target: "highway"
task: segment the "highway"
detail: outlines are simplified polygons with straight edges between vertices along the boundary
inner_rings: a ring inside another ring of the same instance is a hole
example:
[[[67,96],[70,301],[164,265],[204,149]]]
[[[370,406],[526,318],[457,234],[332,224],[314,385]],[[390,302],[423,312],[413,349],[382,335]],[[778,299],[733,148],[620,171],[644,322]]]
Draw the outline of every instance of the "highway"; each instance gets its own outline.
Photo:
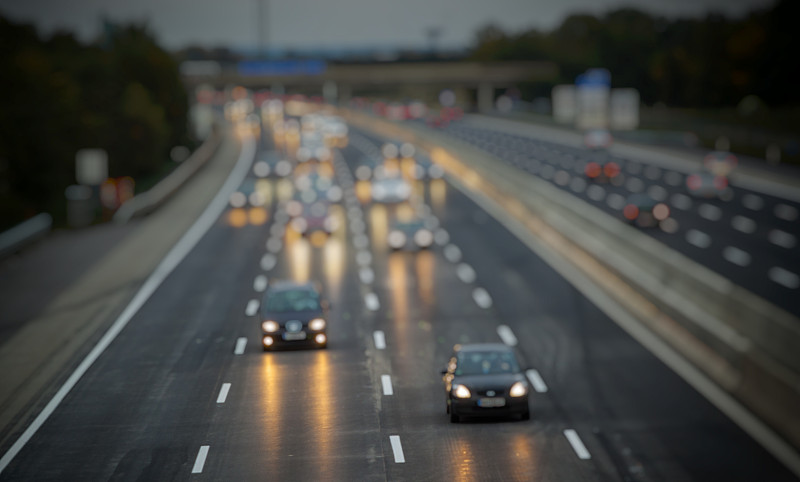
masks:
[[[612,158],[623,170],[616,183],[595,183],[587,180],[583,168],[593,155],[585,148],[503,131],[485,122],[469,119],[449,124],[443,132],[481,149],[526,172],[536,176],[596,207],[621,219],[626,197],[644,191],[657,201],[666,203],[670,208],[672,221],[644,231],[660,242],[791,313],[800,312],[800,253],[797,249],[797,241],[800,236],[800,199],[796,190],[781,189],[777,184],[767,184],[755,190],[745,181],[740,182],[735,171],[731,176],[731,196],[726,198],[699,198],[690,195],[686,187],[686,177],[699,169],[699,165],[689,169],[681,165],[667,165],[645,158],[613,153]]]
[[[702,395],[633,338],[583,293],[587,289],[568,282],[549,260],[534,252],[464,193],[443,179],[416,183],[420,211],[436,229],[436,243],[430,250],[393,252],[385,244],[390,207],[362,201],[353,173],[362,158],[376,153],[384,139],[351,128],[351,143],[334,154],[335,179],[345,196],[332,210],[341,227],[319,247],[288,233],[280,181],[273,181],[264,207],[209,209],[201,218],[208,229],[191,229],[197,240],[168,255],[175,268],[158,272],[127,322],[0,474],[0,480],[587,480],[672,481],[679,480],[774,481],[798,479]],[[440,373],[455,343],[501,341],[516,348],[533,387],[531,421],[485,420],[451,424],[445,412],[445,395]],[[318,280],[331,302],[328,349],[262,352],[257,305],[268,282],[275,279]],[[241,141],[240,164],[247,166],[272,145],[244,136]],[[481,132],[452,128],[461,138],[482,138]],[[776,301],[793,302],[772,286]],[[778,219],[770,229],[791,229]],[[771,199],[764,197],[764,209],[775,210]],[[486,139],[484,147],[492,149],[497,141]],[[676,216],[683,228],[692,223]]]

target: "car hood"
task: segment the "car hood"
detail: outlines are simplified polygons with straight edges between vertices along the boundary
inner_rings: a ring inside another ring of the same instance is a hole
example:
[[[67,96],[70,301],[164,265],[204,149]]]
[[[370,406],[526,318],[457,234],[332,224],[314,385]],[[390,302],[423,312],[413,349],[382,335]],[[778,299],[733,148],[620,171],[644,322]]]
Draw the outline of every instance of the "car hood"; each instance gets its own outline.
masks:
[[[453,383],[462,384],[473,390],[508,390],[515,382],[525,380],[524,375],[520,373],[512,373],[510,374],[498,374],[476,375],[462,375],[453,377]]]
[[[315,318],[324,318],[325,316],[323,311],[304,311],[298,312],[269,313],[269,312],[262,314],[262,320],[272,320],[277,322],[282,325],[286,322],[292,320],[298,320],[304,323],[308,322]]]

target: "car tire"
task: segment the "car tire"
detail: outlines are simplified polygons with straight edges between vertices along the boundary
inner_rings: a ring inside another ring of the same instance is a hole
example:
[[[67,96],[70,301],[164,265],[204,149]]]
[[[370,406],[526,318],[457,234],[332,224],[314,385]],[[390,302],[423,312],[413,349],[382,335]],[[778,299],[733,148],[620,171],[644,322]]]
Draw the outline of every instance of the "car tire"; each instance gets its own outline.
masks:
[[[453,423],[457,423],[460,421],[460,417],[456,414],[451,411],[450,414],[450,422]]]
[[[523,412],[520,417],[521,420],[524,421],[530,420],[530,411],[528,410],[524,412]]]
[[[446,403],[446,413],[449,414],[450,414],[450,404],[448,403]]]

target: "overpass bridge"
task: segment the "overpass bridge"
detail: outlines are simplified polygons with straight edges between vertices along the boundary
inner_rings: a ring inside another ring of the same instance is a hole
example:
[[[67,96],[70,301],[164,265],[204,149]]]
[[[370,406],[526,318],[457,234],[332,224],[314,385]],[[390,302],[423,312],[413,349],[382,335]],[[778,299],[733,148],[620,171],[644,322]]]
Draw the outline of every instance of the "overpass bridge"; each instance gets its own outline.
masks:
[[[331,63],[309,60],[287,60],[283,61],[250,61],[224,66],[210,61],[187,61],[180,66],[184,81],[190,89],[203,84],[221,88],[231,85],[239,85],[252,89],[268,88],[272,90],[322,95],[330,102],[348,101],[353,96],[402,91],[434,95],[444,88],[454,89],[463,95],[475,93],[478,109],[484,111],[491,110],[496,89],[505,89],[524,82],[548,82],[556,80],[559,72],[556,63],[544,61],[511,61],[499,62],[443,61],[352,63]]]

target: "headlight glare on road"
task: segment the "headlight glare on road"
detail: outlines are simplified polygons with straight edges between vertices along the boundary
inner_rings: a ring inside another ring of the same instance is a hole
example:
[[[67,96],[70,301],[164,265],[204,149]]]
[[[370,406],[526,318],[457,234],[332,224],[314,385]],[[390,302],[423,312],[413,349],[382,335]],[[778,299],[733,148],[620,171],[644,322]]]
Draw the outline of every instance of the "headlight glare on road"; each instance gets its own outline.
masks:
[[[278,323],[274,321],[268,320],[269,321],[264,321],[262,324],[262,330],[267,333],[271,333],[275,332],[279,330],[279,325]]]
[[[467,399],[471,397],[471,392],[466,386],[458,384],[454,384],[452,390],[453,395],[457,398]]]
[[[512,385],[511,389],[510,389],[509,393],[511,397],[522,397],[528,393],[528,387],[525,382],[519,381]]]
[[[320,318],[316,318],[312,320],[311,320],[309,324],[309,329],[313,330],[314,331],[318,331],[323,330],[326,326],[326,322],[324,319]]]

